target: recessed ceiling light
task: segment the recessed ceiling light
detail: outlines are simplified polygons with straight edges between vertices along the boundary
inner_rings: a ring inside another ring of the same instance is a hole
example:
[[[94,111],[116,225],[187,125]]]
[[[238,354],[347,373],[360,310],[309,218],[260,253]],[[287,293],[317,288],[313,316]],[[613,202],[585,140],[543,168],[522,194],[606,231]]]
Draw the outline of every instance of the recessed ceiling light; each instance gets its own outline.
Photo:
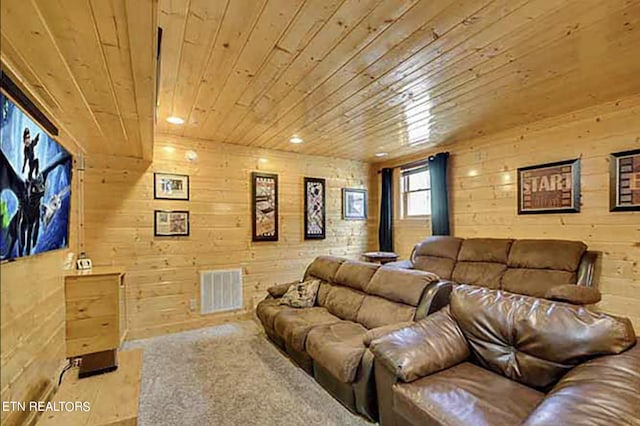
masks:
[[[379,152],[374,154],[376,155],[374,156],[379,157],[383,157],[389,155],[385,152]]]
[[[259,162],[264,163],[268,162],[268,159],[266,158],[259,158]]]
[[[304,142],[302,138],[298,136],[295,135],[291,137],[289,141],[294,144],[300,144]]]
[[[170,116],[165,120],[171,124],[180,125],[184,124],[185,120],[182,118],[175,116]]]

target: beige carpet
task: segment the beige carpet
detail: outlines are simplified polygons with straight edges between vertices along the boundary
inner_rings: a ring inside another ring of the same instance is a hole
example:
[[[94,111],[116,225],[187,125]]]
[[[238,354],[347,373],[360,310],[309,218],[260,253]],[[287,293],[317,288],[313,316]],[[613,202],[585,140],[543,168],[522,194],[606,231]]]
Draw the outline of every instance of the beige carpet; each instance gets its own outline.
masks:
[[[254,321],[241,322],[130,342],[124,348],[142,347],[144,351],[139,417],[139,425],[301,425],[372,425],[363,419],[352,414],[331,396],[307,374],[291,362],[269,341]]]

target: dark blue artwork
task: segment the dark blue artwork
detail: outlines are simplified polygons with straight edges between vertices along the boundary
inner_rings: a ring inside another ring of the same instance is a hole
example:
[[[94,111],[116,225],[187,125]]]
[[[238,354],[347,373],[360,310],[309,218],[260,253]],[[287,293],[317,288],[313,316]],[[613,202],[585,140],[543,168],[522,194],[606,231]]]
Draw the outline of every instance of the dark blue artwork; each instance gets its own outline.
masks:
[[[0,221],[1,228],[0,255],[2,260],[22,257],[67,247],[68,243],[71,178],[71,155],[57,143],[10,99],[0,93]]]

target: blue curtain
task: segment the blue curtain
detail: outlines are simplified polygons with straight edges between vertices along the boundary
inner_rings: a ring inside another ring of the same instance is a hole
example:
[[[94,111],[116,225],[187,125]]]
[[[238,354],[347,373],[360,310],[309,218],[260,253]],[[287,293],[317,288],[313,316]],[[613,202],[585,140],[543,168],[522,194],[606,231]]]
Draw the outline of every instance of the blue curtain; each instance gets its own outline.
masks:
[[[379,234],[379,247],[380,251],[393,252],[393,169],[389,168],[383,168],[381,172],[381,181],[382,185],[380,209]]]
[[[445,152],[429,157],[428,161],[431,185],[431,211],[432,235],[450,235],[449,207],[448,190],[448,183],[447,174],[449,153]]]

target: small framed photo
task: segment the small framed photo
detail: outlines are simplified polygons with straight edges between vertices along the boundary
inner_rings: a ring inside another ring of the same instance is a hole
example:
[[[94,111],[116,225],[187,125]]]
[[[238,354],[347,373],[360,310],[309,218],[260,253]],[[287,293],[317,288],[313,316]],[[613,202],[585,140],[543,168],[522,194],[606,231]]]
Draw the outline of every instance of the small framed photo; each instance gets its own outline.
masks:
[[[518,214],[572,213],[580,212],[580,159],[574,159],[566,161],[531,166],[518,169]]]
[[[640,211],[640,149],[626,151],[611,154],[610,161],[610,211]]]
[[[190,229],[189,218],[189,211],[175,211],[154,210],[154,236],[189,236]]]
[[[252,172],[252,201],[251,205],[252,213],[252,241],[278,241],[278,175],[266,173]]]
[[[349,188],[342,188],[342,213],[343,219],[352,220],[362,220],[367,219],[367,192],[365,189]]]
[[[304,209],[305,213],[304,226],[305,239],[326,239],[326,224],[325,193],[325,179],[304,177]]]
[[[189,176],[185,175],[164,173],[154,173],[154,199],[186,200],[189,200]]]

